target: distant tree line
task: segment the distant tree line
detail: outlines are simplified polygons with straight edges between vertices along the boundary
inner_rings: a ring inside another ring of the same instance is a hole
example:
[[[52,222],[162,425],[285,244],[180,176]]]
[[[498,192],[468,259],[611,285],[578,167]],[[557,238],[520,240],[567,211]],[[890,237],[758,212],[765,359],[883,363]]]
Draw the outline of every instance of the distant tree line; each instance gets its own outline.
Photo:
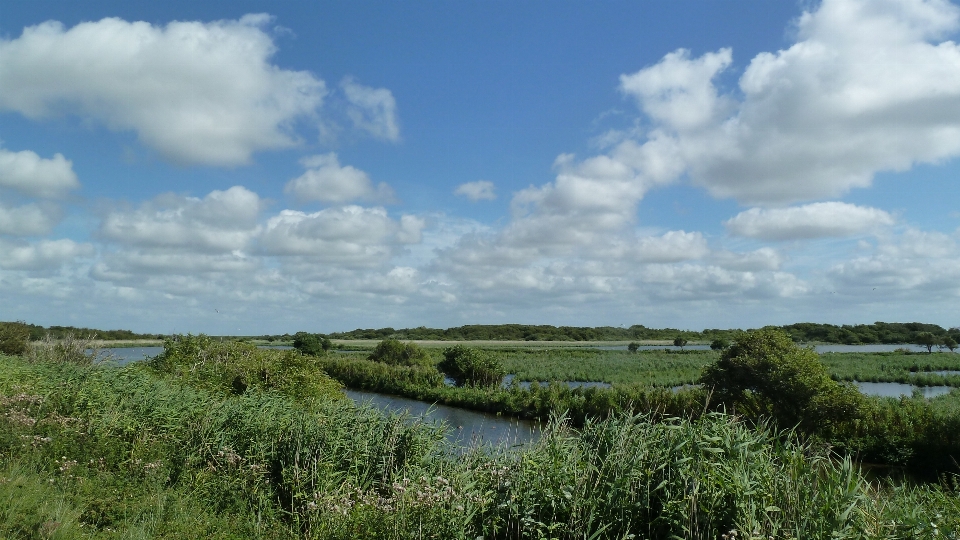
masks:
[[[445,329],[438,329],[422,327],[407,329],[382,328],[378,329],[363,329],[327,334],[330,339],[377,339],[463,341],[485,340],[548,341],[622,341],[663,340],[674,342],[681,340],[685,344],[692,341],[722,344],[733,340],[740,329],[706,329],[701,332],[668,328],[656,329],[638,325],[627,327],[582,327],[539,325],[504,324],[500,325],[469,325]],[[960,343],[960,328],[946,329],[938,325],[914,322],[908,323],[893,323],[877,322],[872,324],[852,325],[838,325],[815,323],[800,323],[777,327],[771,326],[765,328],[777,328],[785,332],[794,342],[818,342],[844,344],[905,344],[922,343],[925,334],[932,335],[941,341],[947,337]]]
[[[166,336],[154,334],[139,334],[129,330],[104,330],[70,326],[52,326],[48,327],[16,321],[0,322],[0,335],[11,334],[26,334],[28,341],[38,341],[49,335],[52,339],[62,339],[68,335],[88,337],[104,340],[164,339]]]
[[[946,336],[955,341],[960,341],[960,328],[945,329],[939,325],[914,322],[908,323],[894,323],[877,322],[870,324],[837,326],[828,324],[808,323],[799,323],[780,327],[796,342],[820,342],[846,344],[925,344],[929,339],[926,335],[932,335],[940,343]]]

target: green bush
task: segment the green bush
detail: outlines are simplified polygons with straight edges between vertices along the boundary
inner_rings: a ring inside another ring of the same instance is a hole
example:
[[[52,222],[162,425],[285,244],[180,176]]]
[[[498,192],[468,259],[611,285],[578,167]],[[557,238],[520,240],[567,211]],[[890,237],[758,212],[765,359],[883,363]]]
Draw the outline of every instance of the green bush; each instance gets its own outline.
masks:
[[[505,371],[501,362],[486,351],[458,345],[444,350],[444,359],[438,365],[438,369],[455,381],[456,386],[500,386],[505,375]]]
[[[305,332],[297,332],[294,336],[293,347],[305,355],[316,356],[323,356],[332,346],[331,341],[321,334],[313,334]]]
[[[713,350],[722,351],[727,349],[730,345],[726,339],[722,338],[718,338],[711,341],[710,348]]]
[[[24,322],[8,322],[0,323],[0,353],[10,355],[21,355],[26,352],[30,337],[29,328]]]
[[[713,390],[715,396],[724,404],[755,417],[770,416],[786,426],[800,425],[807,432],[822,430],[825,426],[854,419],[859,414],[864,398],[852,385],[838,383],[832,380],[827,369],[813,350],[799,347],[782,331],[768,328],[741,334],[730,348],[725,351],[716,363],[706,368],[700,381],[705,387]]]
[[[149,365],[157,372],[182,379],[196,386],[243,394],[249,389],[275,390],[299,399],[325,398],[334,399],[343,398],[342,385],[327,375],[315,361],[295,350],[278,350],[260,349],[252,344],[237,342],[219,342],[203,335],[195,336],[176,336],[165,341],[164,352],[149,361]]]
[[[389,338],[381,341],[374,349],[368,358],[370,360],[391,365],[415,366],[416,365],[430,365],[431,361],[427,353],[420,347],[413,342],[404,343],[395,339]]]

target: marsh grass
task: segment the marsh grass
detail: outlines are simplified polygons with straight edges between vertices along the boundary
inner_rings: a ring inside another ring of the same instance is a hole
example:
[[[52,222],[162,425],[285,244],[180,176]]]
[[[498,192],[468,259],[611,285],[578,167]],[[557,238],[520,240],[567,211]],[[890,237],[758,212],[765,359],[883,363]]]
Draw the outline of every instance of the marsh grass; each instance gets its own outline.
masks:
[[[870,484],[849,460],[837,459],[826,446],[771,426],[716,412],[689,417],[653,412],[586,415],[576,430],[568,418],[555,415],[537,444],[517,450],[453,452],[439,428],[321,396],[305,401],[283,385],[253,385],[239,395],[223,387],[227,379],[218,364],[184,370],[187,363],[172,362],[167,368],[134,365],[122,368],[0,357],[0,505],[0,536],[14,538],[448,538],[458,539],[575,538],[717,539],[736,531],[736,538],[958,538],[960,530],[958,498],[949,481],[942,485]],[[207,344],[193,352],[207,359],[217,347]],[[565,391],[552,384],[539,397]]]

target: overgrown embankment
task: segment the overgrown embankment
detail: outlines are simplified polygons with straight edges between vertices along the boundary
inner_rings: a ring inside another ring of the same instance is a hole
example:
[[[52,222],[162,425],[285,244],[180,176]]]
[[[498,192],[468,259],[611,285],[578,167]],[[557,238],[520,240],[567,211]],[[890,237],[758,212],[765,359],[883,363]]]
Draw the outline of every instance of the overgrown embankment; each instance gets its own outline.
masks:
[[[952,490],[938,486],[870,485],[847,460],[835,460],[824,447],[761,423],[748,423],[726,414],[708,413],[696,419],[614,414],[604,419],[586,419],[577,431],[559,421],[551,422],[538,444],[515,452],[452,454],[437,429],[353,406],[324,383],[305,393],[289,382],[318,368],[308,359],[189,338],[168,344],[169,355],[150,366],[100,367],[42,357],[34,361],[0,356],[0,536],[15,538],[478,538],[718,538],[735,530],[737,538],[956,538],[960,533],[960,499]],[[246,387],[232,384],[240,375]]]

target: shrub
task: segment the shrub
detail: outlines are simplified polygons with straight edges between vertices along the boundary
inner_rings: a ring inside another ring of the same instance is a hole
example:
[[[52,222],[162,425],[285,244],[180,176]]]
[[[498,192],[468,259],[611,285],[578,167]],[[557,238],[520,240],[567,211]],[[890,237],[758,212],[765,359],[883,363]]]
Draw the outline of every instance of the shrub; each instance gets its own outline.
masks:
[[[824,428],[828,425],[852,419],[858,415],[864,398],[852,385],[834,382],[815,351],[797,346],[784,331],[773,329],[763,329],[739,335],[733,345],[722,354],[720,360],[705,369],[700,381],[706,388],[711,388],[722,403],[754,416],[771,416],[785,425],[799,425],[809,432]]]
[[[717,338],[711,342],[710,347],[713,350],[723,351],[730,347],[729,343],[726,339],[722,338]]]
[[[294,336],[293,347],[305,355],[316,356],[322,356],[331,348],[332,344],[330,340],[321,334],[313,334],[305,332],[297,332]]]
[[[631,342],[627,347],[628,351],[636,353],[639,350],[640,344],[636,342]]]
[[[0,323],[0,353],[10,355],[21,355],[26,352],[30,337],[29,328],[25,323],[19,321],[17,322],[10,322]]]
[[[412,342],[404,343],[395,339],[389,338],[381,341],[375,348],[368,358],[370,360],[391,365],[402,365],[406,366],[423,365],[428,365],[432,362],[424,349]]]
[[[505,371],[501,362],[486,351],[458,345],[444,350],[444,358],[437,367],[445,374],[455,381],[456,386],[500,386],[505,375]]]
[[[24,356],[30,362],[45,362],[87,365],[104,360],[101,354],[101,350],[95,341],[94,336],[78,337],[71,333],[67,333],[58,339],[49,334],[40,341],[29,345]]]
[[[314,360],[294,350],[281,351],[258,348],[252,344],[237,342],[219,342],[203,335],[195,336],[187,335],[168,339],[164,344],[164,352],[149,361],[149,365],[157,372],[183,380],[197,387],[215,389],[236,394],[244,394],[248,389],[275,390],[298,399],[305,400],[317,398],[338,399],[343,397],[342,385],[327,375]]]

